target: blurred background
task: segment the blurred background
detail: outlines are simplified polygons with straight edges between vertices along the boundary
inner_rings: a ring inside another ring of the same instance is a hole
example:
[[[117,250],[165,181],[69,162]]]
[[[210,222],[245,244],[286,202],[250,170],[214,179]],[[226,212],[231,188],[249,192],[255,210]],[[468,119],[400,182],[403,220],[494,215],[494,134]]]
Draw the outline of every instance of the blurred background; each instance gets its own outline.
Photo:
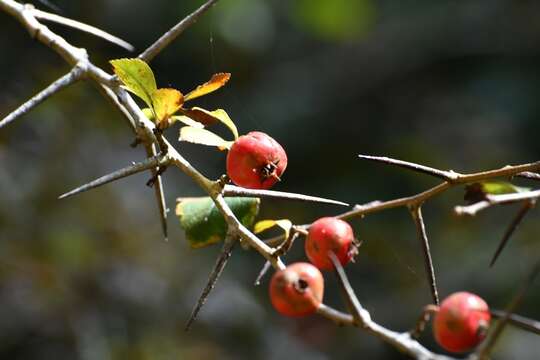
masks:
[[[226,88],[196,101],[197,106],[226,109],[242,133],[261,129],[276,138],[288,152],[289,166],[277,190],[324,196],[356,204],[414,194],[438,183],[428,176],[359,160],[357,154],[385,155],[444,169],[467,172],[538,160],[540,117],[540,3],[536,1],[485,0],[449,1],[332,0],[223,0],[151,63],[160,87],[172,86],[187,92],[220,70],[233,73]],[[237,249],[191,332],[184,332],[184,326],[221,246],[190,250],[174,212],[176,197],[203,195],[188,177],[173,168],[166,172],[164,182],[169,209],[170,241],[163,241],[153,191],[145,186],[150,174],[140,174],[63,201],[56,200],[60,194],[90,180],[144,158],[144,149],[128,147],[134,137],[119,113],[87,81],[69,87],[0,132],[0,359],[403,359],[396,350],[357,329],[336,327],[324,318],[287,319],[276,314],[267,297],[268,276],[259,288],[252,284],[264,262],[258,254]],[[529,214],[494,268],[488,269],[489,260],[517,208],[513,206],[490,209],[473,218],[456,218],[451,207],[463,203],[463,188],[456,188],[428,202],[423,209],[442,297],[460,289],[480,294],[493,308],[504,308],[538,257],[538,210]],[[346,267],[359,298],[375,320],[395,331],[411,329],[421,310],[431,299],[425,277],[421,251],[414,226],[406,209],[395,209],[351,221],[362,244],[356,264]],[[48,0],[61,14],[100,27],[134,44],[141,51],[202,1]],[[32,39],[14,19],[0,12],[0,118],[70,69],[58,55]],[[288,218],[297,223],[311,222],[321,216],[342,213],[346,208],[264,199],[259,218]],[[540,346],[536,336],[508,327],[497,347],[494,359],[536,359]],[[134,56],[91,36],[51,25],[71,43],[88,49],[94,62],[109,70],[108,59]],[[203,146],[177,143],[179,151],[207,176],[216,178],[224,172],[225,154]],[[540,294],[537,284],[530,289],[517,313],[540,320]],[[343,310],[334,276],[326,273],[326,302]],[[305,261],[301,241],[284,261]],[[420,340],[430,349],[441,352],[428,329]],[[165,133],[170,141],[178,139],[177,127]]]

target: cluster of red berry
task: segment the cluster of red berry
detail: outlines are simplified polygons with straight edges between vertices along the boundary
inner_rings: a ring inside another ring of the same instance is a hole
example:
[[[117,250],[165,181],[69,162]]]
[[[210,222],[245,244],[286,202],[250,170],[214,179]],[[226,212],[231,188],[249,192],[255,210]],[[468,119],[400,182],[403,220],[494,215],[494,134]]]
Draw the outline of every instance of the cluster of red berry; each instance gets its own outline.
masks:
[[[295,317],[305,316],[316,312],[322,303],[324,291],[324,279],[320,270],[333,270],[334,266],[330,258],[332,252],[343,266],[350,262],[358,252],[352,228],[347,222],[333,217],[325,217],[317,220],[310,226],[305,242],[305,253],[310,262],[300,262],[294,263],[275,273],[271,280],[269,288],[271,302],[275,309],[283,315]],[[259,189],[268,189],[279,180],[287,165],[287,157],[283,147],[268,135],[260,132],[251,132],[236,139],[229,152],[227,159],[227,174],[236,185],[248,188]],[[433,323],[434,336],[439,345],[450,352],[465,352],[479,344],[485,336],[491,317],[489,309],[485,301],[476,295],[465,292],[459,292],[451,295],[444,300],[435,315]]]

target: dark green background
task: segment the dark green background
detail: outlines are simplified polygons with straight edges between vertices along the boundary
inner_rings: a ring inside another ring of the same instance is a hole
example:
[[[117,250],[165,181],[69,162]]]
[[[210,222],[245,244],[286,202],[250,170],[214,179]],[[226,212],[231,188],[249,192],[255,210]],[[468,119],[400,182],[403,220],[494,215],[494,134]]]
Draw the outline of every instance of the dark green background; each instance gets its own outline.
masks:
[[[413,194],[437,183],[430,177],[359,160],[358,153],[392,156],[440,168],[466,172],[538,160],[540,73],[540,3],[536,1],[467,0],[454,1],[298,0],[294,1],[224,0],[151,63],[160,87],[173,86],[187,92],[215,72],[230,71],[233,78],[225,88],[195,102],[204,108],[225,108],[243,133],[256,129],[270,133],[288,150],[289,166],[277,190],[305,193],[359,203]],[[399,352],[357,329],[339,328],[317,316],[299,320],[283,318],[272,309],[267,298],[267,281],[260,287],[251,286],[264,261],[253,252],[236,251],[191,333],[182,328],[217,256],[220,246],[191,251],[173,214],[169,217],[170,242],[163,242],[152,190],[144,185],[150,175],[141,174],[67,200],[56,201],[58,195],[82,183],[145,157],[142,149],[128,147],[134,138],[118,112],[88,83],[78,83],[0,131],[0,359],[401,359]],[[493,308],[505,307],[538,257],[538,210],[530,213],[493,270],[487,264],[516,207],[493,208],[472,219],[454,217],[451,207],[462,203],[463,189],[457,188],[434,199],[423,210],[442,297],[460,289],[480,294]],[[396,209],[352,221],[358,237],[365,242],[355,264],[347,267],[358,296],[377,322],[396,330],[408,330],[430,299],[414,225],[405,209]],[[98,26],[133,43],[141,51],[201,1],[51,0],[67,16]],[[32,39],[15,20],[0,12],[0,117],[70,69],[58,55]],[[288,218],[299,224],[344,210],[334,207],[264,199],[260,218]],[[540,348],[536,336],[508,327],[498,345],[495,359],[536,359]],[[94,62],[109,69],[107,60],[131,55],[90,36],[56,26],[50,26],[74,44],[88,49]],[[199,169],[214,179],[223,173],[225,154],[206,147],[181,143],[177,148]],[[169,208],[174,209],[176,197],[203,195],[193,182],[177,170],[169,169],[164,179]],[[531,287],[518,313],[540,319],[538,285]],[[342,309],[334,277],[327,273],[326,302]],[[285,261],[305,260],[300,241]],[[439,351],[428,330],[421,340],[427,347]],[[173,127],[165,136],[175,142],[178,129]]]

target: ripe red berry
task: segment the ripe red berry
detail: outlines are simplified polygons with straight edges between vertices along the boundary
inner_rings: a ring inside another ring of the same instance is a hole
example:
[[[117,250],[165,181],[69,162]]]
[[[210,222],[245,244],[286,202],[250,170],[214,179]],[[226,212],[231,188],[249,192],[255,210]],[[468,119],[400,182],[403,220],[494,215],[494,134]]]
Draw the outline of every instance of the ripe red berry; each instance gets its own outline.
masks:
[[[315,312],[322,302],[324,289],[324,280],[320,271],[315,267],[309,263],[299,262],[287,266],[286,269],[278,271],[273,275],[269,288],[271,303],[277,311],[286,316],[297,317],[308,315]]]
[[[354,236],[352,228],[347,222],[331,217],[325,217],[319,219],[312,224],[309,228],[308,234],[305,243],[305,251],[307,256],[312,263],[320,269],[327,270],[333,269],[333,264],[329,256],[329,252],[333,251],[342,265],[347,264],[357,253],[357,248],[354,242]]]
[[[227,173],[229,177],[236,185],[247,188],[256,189],[268,189],[274,185],[281,177],[287,165],[287,157],[283,147],[271,137],[264,133],[260,132],[251,132],[246,135],[240,136],[233,144],[227,155]]]
[[[457,292],[446,298],[442,303],[439,310],[434,317],[433,330],[436,341],[440,346],[449,351],[458,353],[468,351],[477,345],[484,339],[491,317],[488,306],[484,300],[476,295],[466,292]]]

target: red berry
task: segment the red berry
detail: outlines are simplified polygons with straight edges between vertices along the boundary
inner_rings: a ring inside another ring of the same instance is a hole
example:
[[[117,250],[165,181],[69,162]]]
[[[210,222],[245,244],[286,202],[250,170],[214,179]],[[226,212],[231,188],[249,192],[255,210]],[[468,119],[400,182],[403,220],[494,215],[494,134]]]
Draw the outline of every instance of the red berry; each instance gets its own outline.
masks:
[[[315,267],[309,263],[299,262],[287,266],[286,269],[278,271],[272,277],[269,288],[271,303],[277,311],[286,316],[297,317],[308,315],[315,312],[322,302],[324,289],[324,280],[320,271]]]
[[[246,135],[240,136],[233,144],[227,155],[227,173],[229,177],[236,185],[247,188],[256,189],[268,189],[274,185],[281,177],[287,165],[287,157],[285,152],[281,145],[272,138],[266,134],[261,132],[251,132]]]
[[[488,306],[484,300],[476,295],[466,292],[458,292],[451,295],[444,300],[434,318],[433,329],[435,338],[440,346],[449,351],[458,353],[468,351],[477,345],[484,339],[491,317]]]
[[[308,234],[305,243],[305,251],[307,256],[312,263],[320,269],[327,270],[333,269],[333,264],[329,256],[329,252],[334,252],[336,256],[342,265],[347,264],[357,253],[357,248],[354,242],[354,237],[352,228],[347,222],[331,217],[325,217],[319,219],[312,224],[309,228]]]

